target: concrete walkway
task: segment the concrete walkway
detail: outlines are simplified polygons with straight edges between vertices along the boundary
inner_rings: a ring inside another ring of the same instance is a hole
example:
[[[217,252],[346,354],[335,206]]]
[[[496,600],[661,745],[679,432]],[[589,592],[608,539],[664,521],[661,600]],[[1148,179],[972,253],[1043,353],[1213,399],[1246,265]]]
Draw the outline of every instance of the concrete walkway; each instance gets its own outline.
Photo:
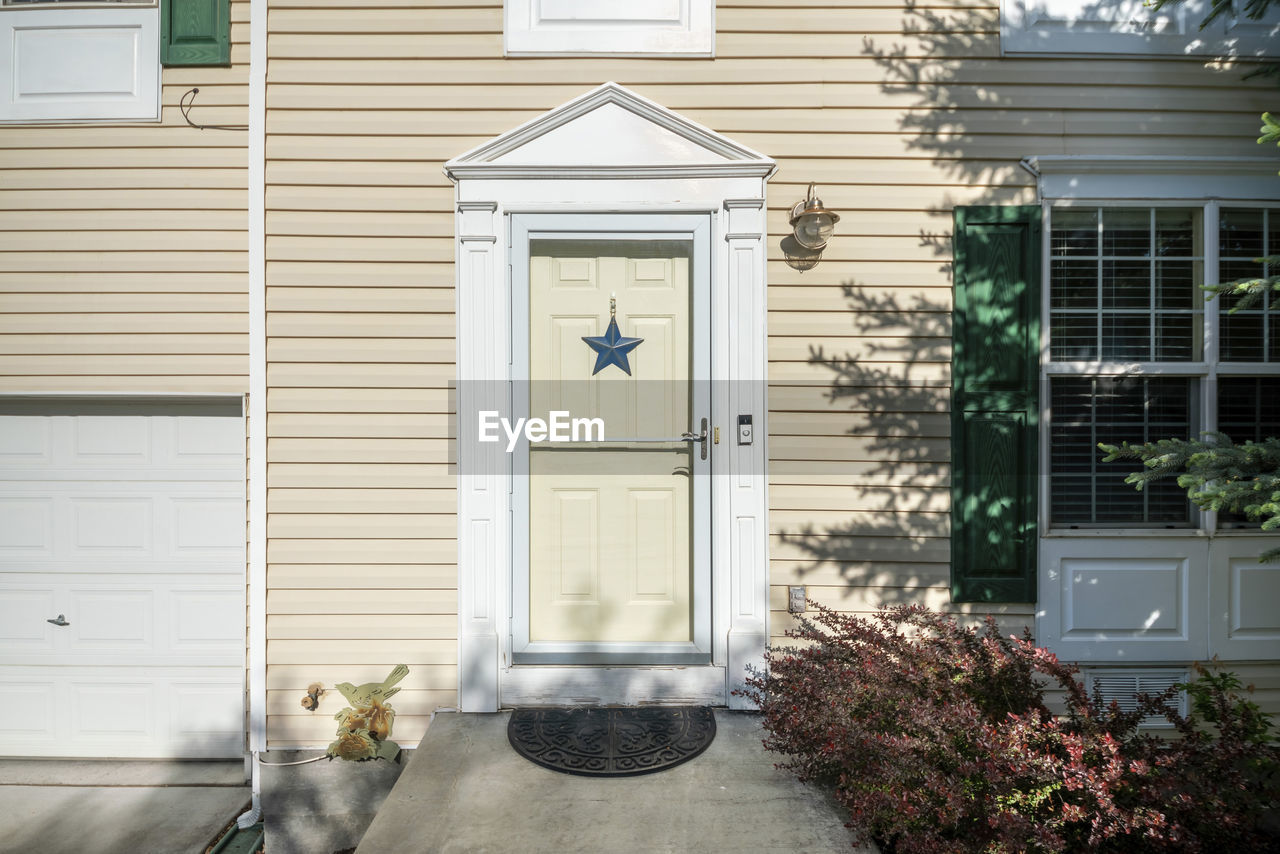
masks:
[[[239,814],[251,798],[242,760],[226,761],[158,762],[152,761],[0,760],[0,812],[6,829],[0,834],[0,854],[202,854],[214,835]]]
[[[629,852],[697,852],[701,854],[768,852],[804,853],[853,851],[841,810],[820,792],[773,768],[776,757],[763,751],[758,716],[717,710],[717,737],[705,753],[683,765],[652,775],[611,779],[574,776],[543,769],[520,756],[509,746],[506,731],[509,714],[478,715],[442,714],[437,717],[360,843],[357,854],[423,854],[538,852]]]

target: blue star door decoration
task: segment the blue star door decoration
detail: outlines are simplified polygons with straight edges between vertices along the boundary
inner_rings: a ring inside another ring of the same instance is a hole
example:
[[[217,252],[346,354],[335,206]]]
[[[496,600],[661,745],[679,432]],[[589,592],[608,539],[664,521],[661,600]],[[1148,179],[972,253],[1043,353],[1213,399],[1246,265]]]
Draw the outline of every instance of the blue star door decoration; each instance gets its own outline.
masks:
[[[617,366],[630,376],[631,371],[627,355],[645,339],[622,337],[616,321],[616,299],[610,298],[610,321],[604,336],[583,336],[582,340],[588,344],[596,353],[596,361],[592,372],[593,376],[611,364]]]

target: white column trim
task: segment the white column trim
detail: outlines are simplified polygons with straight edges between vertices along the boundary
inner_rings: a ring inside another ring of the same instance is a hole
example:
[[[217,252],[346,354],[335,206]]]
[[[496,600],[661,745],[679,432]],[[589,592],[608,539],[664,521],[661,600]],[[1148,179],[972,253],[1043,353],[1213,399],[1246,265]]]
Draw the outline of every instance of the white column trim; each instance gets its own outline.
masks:
[[[763,669],[769,629],[767,458],[767,382],[765,202],[761,186],[762,198],[724,201],[727,260],[722,281],[725,292],[718,321],[727,350],[724,375],[728,401],[724,415],[725,427],[729,464],[722,480],[729,510],[728,549],[730,568],[727,686],[729,708],[751,708],[747,698],[733,693],[746,687],[748,668]],[[754,439],[751,445],[738,445],[736,423],[740,413],[752,416]]]
[[[267,481],[267,383],[265,241],[265,186],[267,35],[268,0],[250,0],[250,30],[248,172],[248,294],[249,352],[248,441],[249,465],[247,491],[249,508],[248,567],[249,749],[254,756],[253,785],[254,808],[259,806],[257,754],[267,748],[266,677]]]
[[[506,265],[500,254],[498,204],[488,201],[458,201],[456,218],[458,381],[457,405],[459,486],[458,551],[458,708],[465,712],[490,712],[498,709],[498,685],[501,645],[499,634],[507,561],[509,495],[504,488],[505,462],[497,444],[478,443],[476,429],[479,410],[508,410],[503,379],[509,376],[508,335],[494,333],[509,326]],[[483,342],[465,347],[464,342]]]

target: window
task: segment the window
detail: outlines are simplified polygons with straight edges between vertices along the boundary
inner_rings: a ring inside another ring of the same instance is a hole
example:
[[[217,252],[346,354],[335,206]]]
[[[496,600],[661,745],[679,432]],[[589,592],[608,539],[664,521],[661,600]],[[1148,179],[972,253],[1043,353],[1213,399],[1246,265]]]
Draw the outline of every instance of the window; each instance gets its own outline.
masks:
[[[1049,214],[1049,360],[1046,366],[1049,416],[1049,518],[1052,528],[1190,528],[1202,526],[1202,518],[1172,479],[1149,484],[1141,493],[1123,481],[1133,462],[1103,464],[1097,445],[1146,442],[1168,437],[1186,438],[1217,429],[1239,441],[1280,434],[1280,337],[1274,311],[1263,306],[1230,314],[1231,300],[1206,302],[1198,284],[1269,273],[1256,259],[1280,247],[1280,209],[1211,207],[1207,239],[1205,207],[1054,207]],[[1249,527],[1240,517],[1222,513],[1221,528]],[[1216,242],[1216,262],[1203,251],[1206,239]]]
[[[1280,47],[1272,38],[1280,12],[1272,9],[1262,21],[1253,21],[1240,15],[1225,14],[1201,31],[1200,25],[1210,10],[1210,0],[1189,0],[1170,4],[1156,14],[1143,0],[1117,0],[1108,3],[1095,0],[1001,0],[1001,50],[1006,54],[1093,54],[1256,57],[1275,56]],[[1236,9],[1243,7],[1243,0],[1237,0]]]
[[[505,0],[505,46],[507,55],[639,55],[712,56],[714,52],[714,0]]]
[[[99,0],[73,3],[54,0],[0,0],[0,122],[22,123],[118,121],[157,121],[160,117],[160,61],[167,65],[224,65],[230,63],[229,0]]]

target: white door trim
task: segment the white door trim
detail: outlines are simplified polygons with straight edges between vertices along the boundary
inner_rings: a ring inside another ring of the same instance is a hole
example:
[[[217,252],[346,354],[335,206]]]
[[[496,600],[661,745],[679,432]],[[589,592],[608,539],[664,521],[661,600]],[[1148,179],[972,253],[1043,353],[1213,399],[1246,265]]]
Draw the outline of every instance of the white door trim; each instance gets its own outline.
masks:
[[[703,702],[746,708],[746,700],[732,692],[744,686],[748,666],[761,666],[768,637],[768,549],[766,475],[766,321],[765,182],[775,167],[772,161],[614,85],[609,84],[449,163],[445,172],[456,181],[458,537],[458,675],[459,707],[464,711],[490,711],[540,695],[543,702],[638,702],[696,696]],[[510,417],[510,401],[503,392],[512,375],[511,311],[511,273],[507,259],[512,240],[511,213],[552,212],[699,215],[710,219],[713,409],[722,439],[712,455],[712,663],[704,667],[571,668],[512,666],[510,563],[512,551],[511,480],[503,447],[477,441],[478,412],[494,409]],[[640,139],[653,139],[652,155],[629,165],[615,162],[617,148],[599,137],[599,119],[615,115]],[[756,440],[750,445],[735,445],[733,424],[740,413],[753,416]],[[575,121],[597,109],[607,110],[583,127],[592,133],[575,133]],[[558,144],[523,149],[545,130]],[[686,162],[696,161],[696,175],[689,173]]]

